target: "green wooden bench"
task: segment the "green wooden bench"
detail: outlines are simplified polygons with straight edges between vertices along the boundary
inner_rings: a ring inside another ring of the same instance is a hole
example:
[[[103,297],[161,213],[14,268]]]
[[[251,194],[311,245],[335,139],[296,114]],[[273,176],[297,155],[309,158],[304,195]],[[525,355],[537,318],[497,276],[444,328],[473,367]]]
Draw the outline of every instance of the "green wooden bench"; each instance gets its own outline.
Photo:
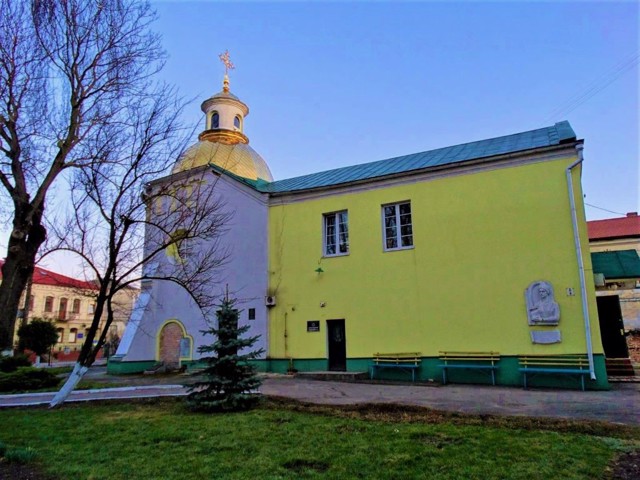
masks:
[[[420,368],[421,362],[421,352],[410,352],[408,353],[375,353],[373,356],[373,364],[370,368],[370,378],[374,379],[376,370],[388,368],[410,371],[412,375],[412,381],[415,382],[415,372]]]
[[[498,368],[497,362],[500,360],[500,353],[491,351],[487,352],[459,351],[441,351],[439,358],[442,363],[438,366],[442,368],[443,384],[447,384],[447,370],[454,369],[464,369],[477,371],[490,374],[492,382],[492,385],[496,385],[495,373]]]
[[[572,354],[568,355],[525,355],[519,356],[519,360],[520,366],[519,370],[523,375],[523,385],[526,390],[527,386],[527,377],[537,375],[560,375],[575,376],[580,378],[581,386],[582,390],[585,391],[585,376],[590,374],[588,358],[586,354]]]

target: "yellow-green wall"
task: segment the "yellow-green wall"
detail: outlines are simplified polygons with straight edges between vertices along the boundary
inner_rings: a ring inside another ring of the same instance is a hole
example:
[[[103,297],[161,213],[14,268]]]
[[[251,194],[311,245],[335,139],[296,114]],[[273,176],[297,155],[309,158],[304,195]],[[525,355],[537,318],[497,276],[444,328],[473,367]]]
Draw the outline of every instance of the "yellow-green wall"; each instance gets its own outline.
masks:
[[[573,238],[565,171],[576,156],[353,193],[330,195],[315,199],[269,207],[270,293],[277,297],[277,305],[270,310],[269,353],[271,358],[327,358],[326,319],[346,319],[347,358],[371,357],[375,352],[421,352],[423,356],[437,356],[440,350],[495,350],[506,356],[530,353],[586,353],[579,277]],[[523,292],[535,280],[551,281],[561,310],[562,343],[553,345],[532,345]],[[411,200],[415,248],[384,253],[382,243],[381,204]],[[331,258],[322,258],[322,214],[348,209],[350,255]],[[602,353],[596,308],[578,166],[573,175],[585,264],[594,353]],[[320,333],[307,333],[306,321],[321,320]],[[575,296],[567,296],[566,287],[574,288]],[[320,265],[324,274],[313,271]]]

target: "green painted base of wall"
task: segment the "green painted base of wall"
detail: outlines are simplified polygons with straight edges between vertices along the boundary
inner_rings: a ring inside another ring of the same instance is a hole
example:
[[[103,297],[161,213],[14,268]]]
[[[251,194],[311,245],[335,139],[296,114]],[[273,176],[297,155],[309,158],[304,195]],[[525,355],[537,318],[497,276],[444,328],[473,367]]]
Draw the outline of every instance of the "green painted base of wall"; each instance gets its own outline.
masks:
[[[292,367],[294,371],[306,372],[315,371],[326,371],[328,367],[327,359],[271,359],[267,360],[269,371],[276,373],[287,373]],[[501,357],[496,375],[496,381],[497,385],[514,386],[523,386],[523,380],[517,357]],[[581,388],[580,379],[575,376],[559,375],[537,375],[533,377],[528,376],[528,383],[531,388],[540,387],[575,389]],[[472,384],[482,384],[491,385],[491,373],[460,369],[461,370],[449,370],[447,375],[449,383]],[[423,357],[421,366],[416,372],[416,381],[423,382],[442,382],[442,373],[441,362],[438,358],[428,357]],[[610,386],[607,379],[604,355],[594,355],[594,361],[597,380],[593,381],[586,377],[586,388],[590,390],[609,390]],[[376,379],[400,381],[411,381],[411,372],[393,369],[387,369],[376,372]],[[373,361],[369,358],[347,359],[347,372],[369,372],[369,368]]]
[[[107,366],[107,373],[111,375],[116,375],[137,374],[149,369],[158,363],[156,360],[140,361],[124,362],[120,359],[122,358],[112,357],[108,359]],[[206,363],[199,360],[191,360],[189,361],[181,361],[181,365],[186,366],[188,371],[191,371],[207,367]],[[268,361],[264,360],[252,360],[249,363],[255,366],[258,372],[263,373],[268,372]]]
[[[187,367],[187,371],[190,372],[197,370],[202,369],[207,367],[207,363],[200,360],[193,360],[189,361],[182,361],[180,364]],[[252,360],[248,362],[248,363],[254,366],[259,373],[264,373],[268,372],[268,360]]]
[[[328,359],[283,359],[271,358],[264,360],[254,360],[250,362],[262,373],[270,372],[284,374],[292,371],[307,372],[328,370]],[[522,386],[523,380],[519,368],[518,358],[502,356],[496,374],[496,384],[508,386]],[[528,383],[531,388],[541,387],[575,389],[580,389],[580,380],[577,376],[557,375],[537,375],[528,379]],[[140,373],[156,364],[156,361],[122,362],[118,357],[110,357],[107,366],[107,373],[116,375]],[[441,362],[438,358],[423,357],[421,366],[416,372],[416,380],[420,382],[442,382],[442,373]],[[468,370],[448,370],[448,383],[481,384],[491,385],[491,374]],[[610,389],[606,373],[604,355],[594,355],[594,361],[597,380],[593,381],[586,377],[586,388],[590,390],[606,390]],[[407,371],[387,369],[376,372],[376,379],[402,381],[411,381],[411,373]],[[371,358],[355,358],[347,360],[347,372],[368,372],[373,362]],[[207,365],[197,360],[181,362],[190,370],[203,368]]]
[[[107,363],[107,373],[111,375],[121,375],[141,373],[157,364],[156,360],[145,361],[123,362],[120,358],[110,357]]]

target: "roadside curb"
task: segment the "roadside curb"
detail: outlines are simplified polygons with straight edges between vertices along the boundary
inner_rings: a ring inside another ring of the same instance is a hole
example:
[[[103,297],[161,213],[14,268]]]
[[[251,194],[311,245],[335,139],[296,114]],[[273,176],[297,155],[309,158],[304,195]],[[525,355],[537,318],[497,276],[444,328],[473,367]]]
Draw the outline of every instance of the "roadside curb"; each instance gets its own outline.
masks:
[[[151,386],[137,386],[82,390],[73,391],[65,402],[81,402],[110,400],[180,396],[186,396],[188,393],[185,386],[181,385],[155,385]],[[0,408],[19,407],[45,405],[49,403],[57,392],[39,392],[37,393],[31,393],[8,395],[0,395]]]

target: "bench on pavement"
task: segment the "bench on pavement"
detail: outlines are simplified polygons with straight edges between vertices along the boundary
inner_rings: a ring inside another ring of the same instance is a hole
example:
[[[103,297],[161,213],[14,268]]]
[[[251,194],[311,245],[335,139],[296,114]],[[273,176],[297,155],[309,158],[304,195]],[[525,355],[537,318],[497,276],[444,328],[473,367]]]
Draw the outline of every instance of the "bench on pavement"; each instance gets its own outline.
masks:
[[[590,374],[588,358],[586,354],[572,354],[568,355],[525,355],[519,356],[519,360],[520,366],[519,370],[523,375],[523,385],[526,390],[527,386],[527,377],[537,375],[560,375],[575,376],[580,378],[581,386],[582,390],[585,391],[585,376]]]
[[[461,369],[477,371],[490,374],[493,385],[496,385],[495,373],[498,368],[497,362],[501,359],[499,352],[448,351],[441,351],[439,358],[442,363],[438,366],[442,368],[443,384],[447,384],[447,371],[451,369]]]
[[[373,356],[373,364],[370,368],[370,378],[374,379],[376,370],[388,368],[410,371],[412,375],[412,381],[415,382],[415,372],[420,368],[421,362],[421,356],[420,352],[411,352],[407,353],[375,353]]]

